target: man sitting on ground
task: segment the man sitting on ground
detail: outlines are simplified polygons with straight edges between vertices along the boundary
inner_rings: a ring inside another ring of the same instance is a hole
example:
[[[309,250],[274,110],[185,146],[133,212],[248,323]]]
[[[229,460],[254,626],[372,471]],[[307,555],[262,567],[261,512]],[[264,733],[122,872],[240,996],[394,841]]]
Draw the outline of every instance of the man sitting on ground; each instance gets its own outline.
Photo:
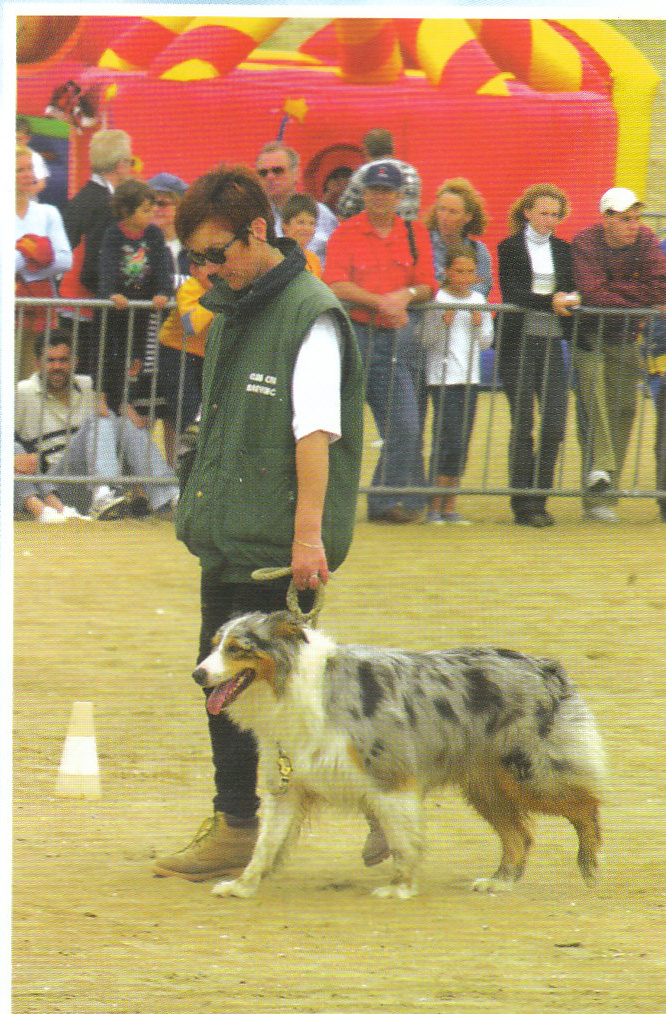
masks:
[[[81,514],[90,514],[98,520],[113,520],[133,512],[130,498],[112,488],[113,480],[124,475],[162,479],[163,483],[145,483],[149,512],[167,512],[178,500],[178,487],[175,473],[166,463],[145,428],[137,427],[130,419],[113,414],[96,396],[89,376],[75,375],[71,338],[68,332],[57,328],[35,340],[37,369],[33,376],[17,384],[15,410],[15,471],[22,476],[47,476],[29,489],[27,479],[16,481],[25,494],[19,507],[38,519],[42,512],[36,504],[36,513],[31,511],[27,496],[35,496],[44,504],[61,513],[55,501],[73,504]],[[100,481],[88,483],[71,482],[57,484],[49,482],[50,477],[99,475]]]

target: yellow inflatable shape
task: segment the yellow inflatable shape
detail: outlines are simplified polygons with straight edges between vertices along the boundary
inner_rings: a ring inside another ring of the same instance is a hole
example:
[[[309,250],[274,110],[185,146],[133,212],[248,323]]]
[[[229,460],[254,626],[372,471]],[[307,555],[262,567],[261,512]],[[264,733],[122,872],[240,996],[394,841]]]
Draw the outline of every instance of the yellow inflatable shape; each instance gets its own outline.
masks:
[[[393,19],[335,19],[334,24],[336,35],[341,47],[341,70],[344,80],[351,83],[389,85],[398,80],[403,71],[403,61]]]
[[[98,62],[99,66],[109,70],[132,71],[140,69],[139,65],[115,52],[112,48],[108,48],[102,55]],[[147,29],[151,22],[171,32],[176,36],[180,34],[186,29],[193,19],[189,17],[148,17],[144,19],[143,31]]]
[[[514,75],[507,72],[501,72],[483,85],[477,90],[476,94],[481,95],[490,95],[498,97],[508,97],[512,94],[507,86],[507,81],[515,81]]]
[[[392,19],[378,19],[356,18],[348,19],[335,19],[335,28],[337,36],[343,45],[348,46],[362,45],[372,40],[388,25],[392,24]]]
[[[248,55],[247,63],[269,63],[273,64],[288,63],[300,66],[321,68],[323,65],[321,60],[307,54],[296,51],[272,49],[256,49]]]
[[[656,90],[660,82],[660,77],[646,58],[635,49],[630,42],[611,27],[600,21],[571,19],[557,19],[559,23],[573,31],[591,47],[603,59],[610,69],[612,78],[612,103],[618,118],[618,150],[615,183],[633,190],[641,199],[645,197],[652,107]]]
[[[571,43],[543,20],[535,19],[531,21],[532,31],[532,46],[528,84],[536,90],[545,92],[554,91],[567,91],[575,92],[580,90],[582,81],[582,64],[579,52]]]
[[[285,18],[243,18],[197,17],[190,20],[187,30],[194,30],[198,28],[215,27],[231,29],[251,38],[258,44],[268,38],[283,22]]]
[[[112,49],[107,49],[102,55],[99,60],[99,66],[108,70],[129,71],[133,71],[137,69],[135,65],[128,61],[119,57]]]
[[[445,66],[453,55],[465,44],[477,40],[465,19],[423,19],[417,34],[417,55],[419,64],[431,84],[438,86]]]
[[[191,59],[178,64],[172,67],[161,75],[162,79],[169,80],[185,81],[196,80],[204,80],[219,77],[219,70],[212,64],[206,61],[197,59]]]
[[[150,17],[146,19],[162,26],[173,32],[178,34],[185,30],[188,24],[193,20],[191,16],[186,16],[182,17]]]

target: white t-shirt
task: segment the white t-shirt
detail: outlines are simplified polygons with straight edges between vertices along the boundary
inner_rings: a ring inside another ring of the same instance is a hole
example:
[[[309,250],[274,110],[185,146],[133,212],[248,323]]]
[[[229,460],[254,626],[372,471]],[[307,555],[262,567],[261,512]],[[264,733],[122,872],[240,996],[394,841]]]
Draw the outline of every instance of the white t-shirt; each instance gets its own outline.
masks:
[[[492,316],[489,311],[482,311],[482,322],[480,326],[473,326],[471,318],[471,309],[486,302],[484,295],[474,291],[464,298],[453,296],[441,288],[435,296],[435,302],[446,306],[452,303],[464,303],[471,308],[456,310],[452,324],[448,326],[443,322],[443,313],[435,309],[426,311],[431,317],[428,329],[430,340],[426,347],[426,383],[433,386],[471,383],[478,384],[480,380],[480,350],[489,348],[494,338]]]
[[[334,315],[326,313],[318,317],[303,342],[298,354],[292,379],[293,429],[295,439],[299,440],[311,433],[319,430],[329,433],[332,443],[341,436],[341,413],[340,398],[341,376],[341,336]]]

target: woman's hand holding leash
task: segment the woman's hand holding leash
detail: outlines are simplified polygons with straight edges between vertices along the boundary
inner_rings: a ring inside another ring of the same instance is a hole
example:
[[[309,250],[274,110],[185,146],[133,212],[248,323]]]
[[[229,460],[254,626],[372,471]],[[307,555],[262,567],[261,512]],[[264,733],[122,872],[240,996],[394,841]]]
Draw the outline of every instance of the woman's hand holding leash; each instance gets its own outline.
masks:
[[[327,584],[329,577],[329,573],[324,546],[321,542],[317,543],[294,538],[292,549],[292,572],[294,584],[299,591],[303,591],[307,589],[316,590],[320,584]]]

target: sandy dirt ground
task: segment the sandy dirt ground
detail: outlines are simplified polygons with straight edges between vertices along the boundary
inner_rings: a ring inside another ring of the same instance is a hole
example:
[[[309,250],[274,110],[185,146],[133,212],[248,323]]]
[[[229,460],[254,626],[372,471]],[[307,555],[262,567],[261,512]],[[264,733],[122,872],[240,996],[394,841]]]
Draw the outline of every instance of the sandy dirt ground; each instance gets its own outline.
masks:
[[[504,499],[469,497],[464,509],[475,525],[453,530],[422,526],[396,530],[360,523],[349,559],[329,587],[320,626],[339,639],[420,647],[484,642],[559,657],[575,677],[596,714],[609,751],[610,782],[603,812],[606,864],[600,889],[588,893],[575,867],[575,834],[562,820],[537,819],[536,842],[523,883],[510,895],[484,896],[470,892],[471,879],[494,868],[498,843],[485,824],[452,793],[428,801],[428,850],[420,896],[405,902],[379,900],[370,893],[388,877],[388,864],[367,871],[359,858],[366,830],[362,818],[327,809],[305,830],[290,859],[252,901],[214,898],[208,885],[152,877],[151,858],[184,845],[210,810],[212,778],[201,693],[190,679],[198,633],[198,568],[165,521],[128,521],[106,524],[72,523],[57,529],[18,524],[15,543],[14,1014],[135,1014],[229,1012],[340,1014],[491,1011],[507,1014],[660,1011],[666,1006],[666,780],[664,760],[666,577],[663,528],[650,501],[625,502],[619,526],[601,529],[581,523],[575,501],[556,501],[557,527],[542,531],[512,527]],[[103,795],[97,800],[57,799],[54,787],[73,701],[92,701]]]

